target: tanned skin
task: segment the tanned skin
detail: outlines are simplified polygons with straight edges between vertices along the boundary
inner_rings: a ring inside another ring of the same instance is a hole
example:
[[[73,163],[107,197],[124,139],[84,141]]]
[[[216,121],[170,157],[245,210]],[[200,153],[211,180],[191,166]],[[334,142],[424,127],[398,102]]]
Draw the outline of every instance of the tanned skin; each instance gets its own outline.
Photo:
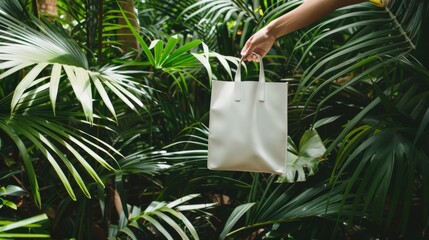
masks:
[[[267,52],[271,49],[277,38],[307,26],[313,23],[339,8],[363,2],[367,0],[306,0],[300,6],[274,20],[251,36],[247,41],[241,52],[243,60],[248,61],[258,61],[258,58],[252,53],[256,53],[263,57],[267,54]]]

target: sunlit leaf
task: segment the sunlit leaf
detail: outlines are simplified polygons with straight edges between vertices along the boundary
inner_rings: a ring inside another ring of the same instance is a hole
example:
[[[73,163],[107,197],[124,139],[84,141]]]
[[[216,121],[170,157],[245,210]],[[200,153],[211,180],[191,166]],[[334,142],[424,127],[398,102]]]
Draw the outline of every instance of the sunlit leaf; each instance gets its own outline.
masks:
[[[314,175],[318,170],[318,165],[325,153],[326,149],[318,133],[315,129],[308,129],[303,135],[300,140],[299,149],[294,149],[288,150],[287,154],[286,167],[286,171],[283,175],[279,177],[278,182],[296,182],[305,181],[307,175],[310,176]],[[289,137],[288,142],[292,141]],[[292,145],[289,143],[290,147],[295,145]]]
[[[43,221],[48,219],[47,215],[45,214],[41,214],[36,216],[21,220],[16,222],[10,223],[6,225],[0,226],[0,233],[23,227],[34,223]],[[31,237],[29,234],[28,237]],[[5,237],[4,235],[3,237]]]
[[[255,203],[248,203],[237,206],[235,209],[234,209],[230,216],[227,220],[225,224],[224,228],[219,237],[219,239],[225,239],[228,234],[237,222],[249,209],[255,205]]]
[[[3,190],[0,190],[0,196],[7,196],[5,195],[14,196],[20,196],[24,195],[26,191],[20,187],[13,185],[9,185],[4,188],[4,192]]]
[[[55,106],[58,90],[61,74],[61,68],[62,68],[60,64],[54,64],[52,70],[51,78],[50,83],[50,97],[52,104],[52,108],[55,114]]]
[[[165,237],[169,240],[174,240],[172,236],[168,232],[162,225],[160,222],[153,218],[147,215],[142,215],[141,217],[149,222],[160,231],[163,235]]]

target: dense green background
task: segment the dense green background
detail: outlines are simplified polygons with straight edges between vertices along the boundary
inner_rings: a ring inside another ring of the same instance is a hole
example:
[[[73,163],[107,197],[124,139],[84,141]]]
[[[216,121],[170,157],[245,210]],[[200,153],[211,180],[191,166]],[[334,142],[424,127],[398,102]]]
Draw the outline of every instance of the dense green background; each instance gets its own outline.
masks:
[[[237,68],[239,53],[244,43],[257,29],[301,4],[302,0],[123,0],[0,1],[0,238],[105,239],[422,239],[428,239],[429,213],[429,45],[429,3],[424,0],[392,1],[386,9],[368,2],[340,9],[311,26],[282,37],[264,59],[268,80],[273,81],[284,79],[290,82],[289,123],[290,137],[288,171],[284,176],[238,172],[209,171],[206,167],[207,155],[208,118],[211,79],[230,80]],[[257,64],[247,63],[246,79],[257,78]],[[43,4],[58,6],[47,14]]]

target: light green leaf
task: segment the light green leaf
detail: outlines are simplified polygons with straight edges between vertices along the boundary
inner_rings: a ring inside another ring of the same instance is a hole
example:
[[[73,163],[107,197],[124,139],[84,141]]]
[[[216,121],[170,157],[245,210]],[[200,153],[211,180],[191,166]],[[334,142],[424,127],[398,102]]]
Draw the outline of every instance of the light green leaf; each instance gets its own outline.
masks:
[[[163,63],[167,60],[169,56],[173,51],[174,48],[179,40],[177,35],[174,35],[168,39],[168,41],[160,58],[159,63],[160,66],[163,66]]]
[[[0,208],[1,210],[2,206],[5,206],[15,210],[17,210],[17,205],[11,201],[4,199],[0,197]]]
[[[154,49],[154,50],[155,68],[159,69],[162,68],[161,63],[160,65],[163,49],[163,41],[157,39],[152,41],[149,47],[149,49]]]
[[[225,224],[225,226],[222,232],[219,237],[220,240],[221,240],[225,239],[230,231],[238,221],[251,207],[255,205],[255,203],[247,203],[238,206],[235,208],[227,220]]]
[[[76,96],[79,101],[80,101],[86,117],[91,124],[93,121],[92,95],[91,89],[90,78],[87,70],[78,67],[63,65],[64,69],[69,79]]]
[[[86,145],[84,144],[80,141],[74,137],[73,136],[69,136],[69,139],[75,143],[84,150],[96,160],[104,167],[109,170],[115,171],[113,170],[116,170],[101,157]]]
[[[25,76],[17,86],[14,92],[11,103],[11,109],[12,113],[14,111],[16,106],[20,100],[25,90],[27,90],[27,89],[40,73],[48,64],[46,63],[39,63]]]
[[[149,222],[156,228],[169,240],[174,240],[173,238],[163,226],[155,219],[151,217],[146,215],[144,215],[140,216]]]
[[[209,77],[209,81],[211,81],[213,77],[212,74],[212,72],[210,64],[208,59],[206,58],[205,58],[204,54],[192,53],[193,56],[199,60],[197,61],[200,61],[206,69]]]
[[[0,238],[8,239],[13,238],[13,239],[20,238],[32,239],[43,238],[50,238],[50,236],[49,234],[45,234],[29,233],[0,233]]]
[[[165,214],[157,211],[152,213],[157,216],[165,222],[170,226],[180,235],[182,240],[189,240],[189,239],[186,234],[181,228],[172,218]]]
[[[150,213],[156,211],[157,211],[161,208],[166,206],[166,202],[162,201],[163,202],[156,201],[152,201],[154,202],[151,202],[149,206],[145,209],[143,214]]]
[[[181,198],[175,200],[167,204],[166,206],[170,208],[173,208],[183,203],[200,196],[200,194],[191,194],[186,196],[185,196]]]
[[[40,140],[52,150],[56,153],[57,156],[61,159],[68,169],[78,185],[87,198],[91,198],[91,196],[83,180],[78,172],[71,162],[65,157],[63,152],[62,152],[45,137],[43,135],[39,134],[38,136]],[[95,175],[98,179],[98,176],[90,165],[88,170],[88,165],[86,161],[83,161],[86,163],[86,167],[84,164],[85,169],[89,172],[92,177],[95,173]]]
[[[314,125],[313,128],[317,129],[318,128],[322,126],[330,123],[336,120],[340,117],[341,117],[340,115],[338,116],[329,117],[322,119],[318,120]]]
[[[0,122],[0,129],[2,129],[15,143],[19,150],[29,179],[33,197],[37,206],[41,208],[41,200],[38,183],[34,168],[30,157],[27,148],[19,136],[11,129],[5,124],[1,121]]]
[[[80,146],[84,149],[88,149],[92,152],[87,152],[91,155],[94,152],[89,148],[86,146],[91,146],[96,149],[106,154],[113,159],[115,158],[104,148],[111,150],[117,154],[121,155],[121,154],[101,140],[92,136],[87,133],[80,131],[81,135],[74,133],[69,129],[61,125],[57,124],[53,124],[51,123],[47,124],[44,121],[37,118],[31,119],[39,124],[33,124],[34,128],[39,128],[40,130],[46,132],[51,137],[55,139],[73,153],[76,152],[72,146],[64,140],[68,139]],[[87,163],[82,156],[78,154],[74,155],[79,159],[78,160],[82,159],[82,164]],[[91,138],[91,140],[84,138],[83,135],[86,135]],[[45,128],[50,130],[56,134],[51,134],[51,132],[46,130]],[[113,170],[113,168],[109,165],[108,169]],[[103,163],[106,162],[102,159]],[[31,121],[27,123],[31,124]],[[98,146],[101,144],[103,146]]]
[[[123,87],[124,84],[114,79],[112,79],[106,76],[102,76],[102,79],[110,81],[111,84],[114,85],[116,89],[117,89],[127,96],[127,97],[135,102],[139,107],[143,107],[144,105],[142,101],[133,94]]]
[[[172,52],[165,61],[166,62],[162,65],[168,65],[168,66],[172,65],[176,65],[178,61],[178,58],[186,52],[189,51],[202,43],[202,41],[200,40],[195,40],[193,41],[188,43],[180,47]]]
[[[161,210],[169,213],[181,220],[185,225],[195,240],[199,240],[199,238],[198,234],[196,230],[192,224],[185,215],[184,216],[181,212],[175,211],[172,209],[167,207],[163,207]]]
[[[35,19],[33,23],[40,29],[36,30],[13,18],[0,12],[0,24],[2,27],[0,30],[0,70],[4,70],[0,75],[0,79],[4,78],[31,65],[35,65],[28,73],[16,88],[11,105],[11,114],[15,110],[23,94],[46,66],[53,65],[50,77],[50,97],[52,104],[54,115],[62,67],[64,69],[68,78],[71,83],[74,93],[81,104],[87,119],[91,124],[93,121],[93,111],[91,86],[88,74],[99,74],[103,75],[103,71],[107,73],[114,72],[113,77],[108,75],[109,81],[115,81],[119,84],[123,84],[126,89],[133,88],[132,84],[128,84],[123,74],[118,73],[117,67],[104,67],[98,72],[92,72],[88,70],[88,62],[85,55],[78,44],[64,32],[60,29],[43,23]],[[97,85],[100,95],[104,95],[103,100],[111,112],[113,113],[111,104],[103,90]],[[127,96],[129,92],[122,92]],[[125,71],[122,73],[126,74],[130,72]],[[141,106],[140,101],[136,101]],[[117,86],[114,90],[118,90]]]
[[[49,162],[54,169],[70,196],[73,200],[76,200],[76,197],[72,187],[67,177],[52,155],[43,145],[37,137],[40,133],[34,130],[34,129],[27,126],[23,126],[19,127],[15,125],[14,127],[21,130],[19,131],[27,138],[39,149]]]
[[[2,79],[24,68],[34,64],[35,63],[29,62],[25,62],[21,63],[20,61],[9,61],[4,63],[15,64],[13,67],[4,72],[0,74],[0,79]],[[0,69],[5,69],[11,66],[5,65],[0,65]]]
[[[0,233],[3,232],[18,228],[26,226],[34,223],[43,221],[48,219],[47,215],[45,214],[41,214],[36,216],[21,220],[20,221],[11,223],[4,226],[0,226]]]
[[[151,52],[149,48],[143,39],[140,35],[136,30],[129,20],[127,16],[121,7],[121,6],[118,2],[118,5],[121,11],[123,17],[132,33],[133,33],[134,37],[136,37],[137,41],[139,42],[142,49],[152,66],[155,66],[155,62],[154,57]]]
[[[138,240],[138,239],[130,228],[126,227],[124,228],[119,230],[119,231],[124,233],[133,240]]]
[[[211,1],[206,5],[202,7],[199,7],[197,11],[194,12],[185,18],[185,20],[188,20],[193,17],[215,6],[219,5],[219,1]],[[208,1],[200,1],[190,6],[186,9],[183,11],[186,12],[190,10],[190,9],[194,8],[199,5],[206,3]]]
[[[94,74],[91,74],[90,72],[90,76],[96,88],[102,99],[106,105],[106,106],[112,114],[114,117],[117,122],[117,118],[115,110],[113,105],[107,93],[98,77]]]
[[[203,65],[206,69],[208,74],[209,79],[207,80],[211,81],[213,77],[212,71],[209,60],[210,54],[210,52],[208,46],[204,43],[202,43],[203,47],[203,53],[200,54],[194,53],[191,54],[198,59]]]
[[[207,203],[205,204],[196,204],[184,205],[178,206],[177,205],[176,210],[181,211],[186,211],[202,209],[206,209],[211,207],[217,205],[217,203]]]
[[[0,190],[0,196],[21,196],[25,194],[26,192],[25,190],[18,186],[13,185],[9,185],[4,188],[4,191]]]
[[[318,165],[326,151],[326,149],[318,133],[315,129],[308,129],[302,136],[300,141],[299,150],[297,151],[288,147],[287,157],[286,164],[286,171],[283,175],[279,177],[278,182],[287,182],[292,183],[298,181],[305,181],[307,175],[310,176],[315,174],[318,170]],[[290,143],[287,144],[290,146],[295,146]],[[289,137],[288,142],[292,141]]]
[[[217,53],[214,53],[215,56],[219,61],[227,72],[231,79],[232,80],[233,80],[233,76],[231,70],[231,68],[230,68],[228,63],[225,58],[221,55]]]
[[[108,81],[104,81],[104,84],[109,87],[110,90],[114,93],[129,107],[136,112],[138,112],[138,111],[132,102],[120,91],[112,84]],[[106,79],[100,78],[104,80]]]
[[[55,107],[58,90],[61,74],[61,65],[56,63],[55,63],[52,68],[51,78],[50,83],[50,87],[49,89],[50,93],[50,97],[54,114],[55,114]]]

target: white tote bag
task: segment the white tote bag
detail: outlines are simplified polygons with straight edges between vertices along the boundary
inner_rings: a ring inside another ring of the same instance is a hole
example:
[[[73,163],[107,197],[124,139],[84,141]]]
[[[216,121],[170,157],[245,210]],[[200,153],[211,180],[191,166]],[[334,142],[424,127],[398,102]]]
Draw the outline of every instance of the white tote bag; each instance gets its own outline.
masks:
[[[208,149],[208,168],[212,170],[221,170],[255,172],[281,174],[285,172],[287,152],[287,106],[288,84],[284,82],[266,82],[262,59],[258,54],[260,65],[259,82],[253,81],[241,81],[241,60],[239,64],[234,81],[212,81],[212,91],[210,107]]]

